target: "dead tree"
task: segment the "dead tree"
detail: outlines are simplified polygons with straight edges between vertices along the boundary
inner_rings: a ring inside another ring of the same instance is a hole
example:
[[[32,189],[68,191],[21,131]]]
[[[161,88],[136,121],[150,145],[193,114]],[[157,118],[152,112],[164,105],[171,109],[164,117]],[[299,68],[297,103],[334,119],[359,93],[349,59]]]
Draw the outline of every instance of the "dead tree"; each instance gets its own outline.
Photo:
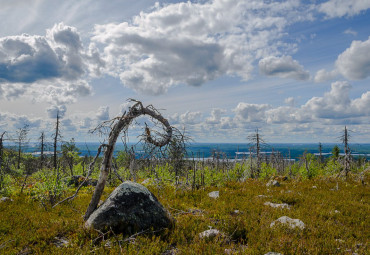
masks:
[[[54,169],[57,170],[57,147],[58,139],[60,135],[59,127],[60,121],[59,111],[58,110],[56,117],[56,125],[55,129],[54,142],[53,146],[54,148],[53,163]]]
[[[172,135],[172,128],[167,120],[152,106],[144,107],[140,101],[130,100],[135,103],[126,114],[126,112],[121,116],[113,119],[98,126],[93,132],[105,127],[109,124],[110,131],[107,144],[106,144],[103,158],[100,169],[100,176],[91,200],[84,216],[84,220],[87,220],[91,214],[95,211],[100,200],[112,163],[112,158],[116,142],[121,132],[126,131],[134,119],[143,115],[148,115],[154,120],[159,121],[164,127],[166,134],[162,136],[162,138],[158,140],[152,137],[151,133],[148,127],[146,127],[144,137],[146,142],[154,145],[158,147],[162,147],[166,145],[170,142]]]
[[[41,170],[44,166],[44,162],[45,158],[44,159],[45,143],[45,138],[44,131],[42,131],[41,134],[40,139],[39,137],[40,143],[40,168]]]
[[[344,159],[344,166],[345,176],[348,177],[348,174],[350,170],[350,149],[348,144],[350,135],[349,136],[347,128],[345,125],[344,133],[341,137],[342,142],[344,145],[344,154],[345,152]]]
[[[255,134],[248,136],[248,140],[251,142],[253,148],[255,148],[256,154],[256,159],[257,165],[256,169],[256,173],[255,176],[253,172],[252,171],[253,175],[252,178],[257,177],[259,177],[261,170],[261,158],[260,154],[261,150],[261,146],[265,143],[258,132],[258,130],[257,128]]]
[[[17,169],[20,169],[21,157],[22,150],[24,145],[27,141],[27,135],[29,131],[29,129],[28,125],[24,125],[24,127],[18,129],[17,132],[17,136],[16,140],[18,145],[18,156],[17,165]]]
[[[3,169],[3,136],[4,136],[6,132],[5,131],[1,134],[0,139],[0,190],[2,189],[3,181],[4,176],[5,174],[2,169]]]

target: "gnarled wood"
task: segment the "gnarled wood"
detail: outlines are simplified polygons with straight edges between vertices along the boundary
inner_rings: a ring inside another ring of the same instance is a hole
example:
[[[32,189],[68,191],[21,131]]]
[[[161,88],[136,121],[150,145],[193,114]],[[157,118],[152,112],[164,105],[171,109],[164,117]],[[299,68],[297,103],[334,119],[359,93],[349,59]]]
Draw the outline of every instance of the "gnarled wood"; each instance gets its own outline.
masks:
[[[166,133],[161,139],[157,140],[151,136],[151,135],[147,128],[145,137],[145,141],[159,147],[162,147],[169,143],[172,136],[172,128],[167,120],[156,110],[150,106],[144,107],[140,101],[131,100],[137,102],[129,109],[128,113],[124,113],[121,117],[116,118],[112,120],[113,126],[110,132],[100,169],[100,176],[91,200],[89,205],[85,213],[84,220],[87,220],[97,207],[104,189],[105,185],[112,163],[112,158],[116,142],[120,134],[123,130],[127,129],[134,119],[142,115],[147,115],[160,122],[164,126]]]

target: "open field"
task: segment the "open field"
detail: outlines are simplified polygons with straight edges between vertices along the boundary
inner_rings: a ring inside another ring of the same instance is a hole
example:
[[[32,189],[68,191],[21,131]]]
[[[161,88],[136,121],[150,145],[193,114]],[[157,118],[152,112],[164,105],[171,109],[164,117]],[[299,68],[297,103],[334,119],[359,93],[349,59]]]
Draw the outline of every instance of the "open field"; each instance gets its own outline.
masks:
[[[287,254],[369,254],[370,222],[369,218],[370,204],[369,173],[365,173],[362,182],[354,175],[346,181],[330,177],[317,177],[311,180],[298,178],[283,181],[281,187],[266,187],[266,180],[247,179],[239,182],[222,182],[192,190],[189,186],[181,185],[177,186],[163,182],[146,185],[177,220],[174,230],[156,235],[145,233],[131,238],[110,233],[105,234],[84,230],[82,217],[91,197],[93,187],[89,186],[82,189],[76,199],[53,208],[37,199],[35,188],[37,179],[30,178],[22,196],[13,192],[12,201],[2,202],[0,206],[0,254],[7,254],[136,254],[264,254],[271,251]],[[281,216],[288,216],[294,219],[300,219],[305,225],[304,229],[291,229],[282,225],[271,228],[270,224]],[[216,238],[203,239],[199,237],[199,233],[211,228],[219,230],[220,234]],[[289,204],[289,208],[274,208],[264,204],[266,202]],[[219,198],[210,198],[207,193],[219,190]],[[114,187],[106,187],[104,197],[112,191]],[[66,192],[71,194],[74,189],[68,188]]]

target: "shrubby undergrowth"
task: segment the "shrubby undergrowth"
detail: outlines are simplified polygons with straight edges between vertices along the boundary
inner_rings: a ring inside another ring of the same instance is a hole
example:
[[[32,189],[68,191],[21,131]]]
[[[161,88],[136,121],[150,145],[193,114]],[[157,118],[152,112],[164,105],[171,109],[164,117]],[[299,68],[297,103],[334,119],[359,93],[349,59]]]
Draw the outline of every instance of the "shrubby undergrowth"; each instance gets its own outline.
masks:
[[[256,172],[257,163],[248,159],[237,161],[217,160],[208,162],[191,160],[176,162],[176,166],[169,161],[159,160],[137,160],[135,165],[130,164],[130,158],[123,154],[117,158],[108,179],[108,184],[104,193],[105,198],[122,180],[135,179],[148,187],[176,219],[176,227],[172,230],[160,234],[142,233],[131,237],[85,230],[82,218],[90,200],[94,187],[90,185],[82,187],[76,198],[52,208],[57,202],[74,193],[76,186],[84,180],[89,162],[84,158],[75,158],[72,170],[68,164],[64,165],[61,158],[57,170],[46,167],[26,172],[26,164],[21,164],[20,169],[14,168],[11,159],[5,158],[8,168],[2,172],[1,196],[9,196],[13,201],[0,202],[0,254],[86,254],[90,253],[105,254],[263,254],[271,251],[287,254],[366,254],[368,250],[370,198],[369,186],[370,176],[369,164],[365,162],[359,164],[353,162],[350,173],[347,178],[340,174],[343,169],[340,159],[331,158],[321,163],[314,155],[309,154],[296,163],[286,163],[282,166],[263,161]],[[282,226],[271,228],[270,224],[281,216],[286,216],[303,221],[306,227],[302,230],[292,229]],[[211,228],[219,230],[221,234],[213,239],[202,239],[198,234]],[[289,209],[274,208],[264,204],[268,202],[289,205]],[[280,181],[281,187],[265,187],[270,178]],[[211,191],[219,191],[219,198],[215,199],[208,196]],[[91,178],[98,178],[98,161]],[[71,182],[71,172],[76,176],[77,183]],[[251,179],[252,174],[257,172],[259,176]]]

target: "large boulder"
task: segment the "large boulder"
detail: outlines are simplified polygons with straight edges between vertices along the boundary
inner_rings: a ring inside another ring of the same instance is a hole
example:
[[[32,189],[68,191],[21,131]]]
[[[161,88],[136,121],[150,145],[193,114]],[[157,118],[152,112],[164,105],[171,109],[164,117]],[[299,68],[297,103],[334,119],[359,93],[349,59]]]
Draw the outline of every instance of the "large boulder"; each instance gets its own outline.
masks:
[[[103,231],[111,229],[116,233],[131,234],[147,230],[160,230],[164,228],[172,228],[174,224],[174,220],[166,209],[161,205],[157,199],[147,188],[140,184],[127,181],[117,187],[103,203],[99,208],[94,211],[85,223],[85,227],[92,228]]]

